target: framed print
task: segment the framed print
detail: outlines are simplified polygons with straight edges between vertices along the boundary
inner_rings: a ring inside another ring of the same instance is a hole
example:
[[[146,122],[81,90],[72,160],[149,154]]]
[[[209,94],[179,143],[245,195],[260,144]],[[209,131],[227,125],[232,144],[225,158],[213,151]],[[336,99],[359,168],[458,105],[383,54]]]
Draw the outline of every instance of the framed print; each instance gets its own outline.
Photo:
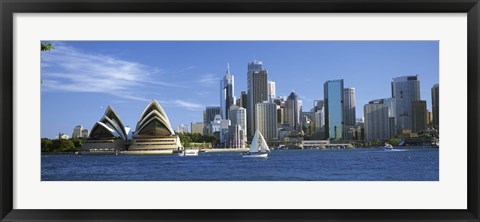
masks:
[[[158,221],[235,220],[319,220],[352,221],[359,220],[478,221],[478,118],[478,1],[337,1],[264,1],[252,2],[230,1],[159,1],[142,2],[118,1],[65,2],[61,1],[2,1],[2,50],[1,187],[1,221],[80,220]]]

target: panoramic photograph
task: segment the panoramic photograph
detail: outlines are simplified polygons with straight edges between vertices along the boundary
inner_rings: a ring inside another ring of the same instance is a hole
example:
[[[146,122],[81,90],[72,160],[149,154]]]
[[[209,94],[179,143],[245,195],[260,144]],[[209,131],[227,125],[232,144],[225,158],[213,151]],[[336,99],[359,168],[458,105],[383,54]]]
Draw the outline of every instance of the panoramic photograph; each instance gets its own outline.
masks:
[[[45,40],[40,42],[41,63],[41,181],[439,181],[439,41],[73,41]]]

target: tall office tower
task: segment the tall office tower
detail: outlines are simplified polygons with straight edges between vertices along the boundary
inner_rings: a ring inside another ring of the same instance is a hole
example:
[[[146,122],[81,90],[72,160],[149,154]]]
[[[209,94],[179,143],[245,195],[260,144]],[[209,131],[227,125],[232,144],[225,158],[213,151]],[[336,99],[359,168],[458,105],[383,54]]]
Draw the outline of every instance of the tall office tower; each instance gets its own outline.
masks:
[[[396,134],[402,133],[403,130],[413,130],[413,123],[412,102],[420,100],[420,83],[419,79],[417,74],[417,76],[404,76],[393,78],[391,85],[392,94],[392,98],[395,98],[396,114],[395,118],[396,124]]]
[[[365,129],[365,139],[370,141],[373,140],[385,140],[390,138],[391,136],[389,131],[390,127],[389,128],[390,121],[389,117],[388,104],[385,104],[383,98],[378,100],[374,100],[369,102],[368,104],[364,105]]]
[[[275,84],[276,85],[274,81],[269,81],[267,82],[268,86],[268,97],[269,101],[273,101],[274,98],[276,98],[276,88]]]
[[[299,99],[298,95],[294,92],[292,92],[288,97],[286,101],[285,102],[285,123],[289,124],[292,128],[298,131],[302,130],[301,118],[302,106],[302,100]]]
[[[266,101],[263,103],[257,103],[256,106],[256,124],[257,128],[259,131],[264,137],[267,142],[277,141],[277,119],[276,114],[277,106],[275,103],[271,103]]]
[[[214,133],[210,130],[211,128],[211,123],[214,119],[217,114],[220,114],[220,107],[218,106],[208,106],[204,111],[204,128],[203,133],[204,135],[208,135]]]
[[[191,128],[191,133],[197,133],[202,134],[203,132],[204,123],[202,122],[192,122],[191,125],[190,130]]]
[[[331,80],[324,83],[324,95],[325,117],[325,129],[326,139],[333,140],[343,140],[344,116],[344,107],[343,103],[344,99],[343,85],[343,79],[338,80]]]
[[[83,129],[82,132],[82,137],[84,138],[88,138],[89,136],[89,130],[87,129]]]
[[[428,110],[427,111],[427,118],[426,120],[427,128],[431,127],[432,123],[432,112]]]
[[[434,128],[439,129],[439,84],[435,84],[432,88],[431,90],[432,106],[432,124]]]
[[[227,65],[227,70],[223,80],[220,80],[220,97],[221,115],[223,119],[229,119],[228,117],[228,113],[230,106],[234,105],[235,101],[234,92],[234,77],[230,72],[230,67],[228,63]]]
[[[324,100],[314,100],[314,108],[313,106],[314,112],[315,112],[319,110],[323,109],[324,105]]]
[[[273,101],[277,106],[277,125],[279,126],[285,122],[285,114],[284,116],[285,110],[285,105],[286,97],[282,96],[279,96],[275,98],[274,97]]]
[[[347,126],[354,126],[356,123],[356,105],[355,92],[355,88],[344,88],[344,119],[345,117],[344,124]]]
[[[418,100],[420,101],[413,101],[412,104],[412,111],[411,111],[413,115],[412,118],[413,123],[412,126],[412,131],[417,133],[421,131],[426,129],[426,125],[427,119],[426,121],[427,116],[426,101],[422,100]]]
[[[247,85],[248,89],[248,95],[247,118],[247,131],[248,139],[251,140],[257,127],[256,124],[256,104],[261,103],[268,100],[268,74],[267,70],[263,69],[263,65],[261,61],[256,60],[248,64],[248,71],[247,75],[248,83]]]
[[[247,127],[246,109],[242,107],[236,106],[231,106],[229,111],[229,115],[231,123],[230,127],[229,128],[229,135],[228,137],[229,141],[227,145],[227,146],[235,148],[245,148],[246,138],[246,125]]]
[[[247,109],[247,99],[248,97],[246,92],[245,91],[241,91],[240,98],[240,105],[238,105],[244,108]]]
[[[178,133],[188,133],[189,131],[189,129],[187,125],[183,124],[179,124],[176,129],[175,132]]]
[[[74,139],[82,137],[82,133],[83,127],[82,125],[78,125],[74,127],[72,135],[72,139],[73,137]]]

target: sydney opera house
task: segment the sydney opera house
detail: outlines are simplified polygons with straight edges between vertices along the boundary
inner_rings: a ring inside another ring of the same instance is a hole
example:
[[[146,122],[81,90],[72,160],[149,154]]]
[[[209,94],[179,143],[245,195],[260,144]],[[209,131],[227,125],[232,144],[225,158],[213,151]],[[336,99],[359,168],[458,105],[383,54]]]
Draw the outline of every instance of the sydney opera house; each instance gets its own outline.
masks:
[[[116,152],[123,151],[133,153],[153,153],[157,152],[178,150],[183,148],[179,138],[175,133],[170,124],[168,117],[163,109],[156,100],[152,100],[147,106],[139,118],[134,132],[131,132],[130,127],[125,127],[123,123],[111,106],[109,106],[100,121],[96,122],[91,131],[90,137],[84,140],[84,151],[91,152]]]

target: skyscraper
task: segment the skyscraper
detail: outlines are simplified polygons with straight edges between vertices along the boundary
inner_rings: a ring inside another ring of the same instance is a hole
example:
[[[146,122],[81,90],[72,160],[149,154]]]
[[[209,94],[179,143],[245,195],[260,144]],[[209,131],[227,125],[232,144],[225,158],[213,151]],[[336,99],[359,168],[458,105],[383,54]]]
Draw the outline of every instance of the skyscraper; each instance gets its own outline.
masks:
[[[268,100],[268,74],[267,70],[263,69],[263,63],[256,60],[248,64],[248,71],[247,75],[248,82],[247,86],[248,88],[247,124],[247,131],[248,139],[251,140],[255,131],[256,127],[256,104],[261,103]]]
[[[344,124],[347,126],[354,126],[356,123],[356,105],[355,92],[355,88],[344,88],[344,119],[345,117]]]
[[[418,100],[420,101],[413,101],[412,104],[412,115],[413,113],[412,120],[413,122],[412,127],[412,131],[417,133],[421,131],[426,129],[427,118],[426,101],[422,100]]]
[[[246,124],[247,126],[246,119],[247,121],[246,115],[246,111],[247,110],[242,107],[235,106],[231,106],[229,111],[229,115],[231,122],[231,124],[229,128],[229,135],[228,137],[229,141],[227,145],[227,146],[237,148],[245,148],[246,138]]]
[[[228,113],[230,106],[234,105],[235,101],[234,92],[234,77],[230,72],[230,67],[228,63],[227,65],[227,70],[223,79],[224,80],[220,80],[220,97],[221,115],[223,119],[228,119]]]
[[[204,123],[202,122],[192,122],[191,125],[191,133],[197,133],[202,134],[203,132]]]
[[[391,137],[389,130],[390,128],[389,123],[390,125],[389,117],[388,104],[385,104],[383,98],[378,100],[374,100],[369,102],[368,104],[364,105],[365,129],[365,139],[370,141],[373,140],[385,140]]]
[[[344,99],[344,87],[343,79],[339,80],[331,80],[324,83],[324,95],[325,117],[325,130],[326,138],[332,140],[343,140],[344,116],[344,107],[343,103]]]
[[[238,105],[244,108],[247,109],[247,99],[248,97],[246,92],[245,91],[241,91],[240,98],[240,105]]]
[[[435,84],[432,88],[431,90],[432,106],[432,116],[433,116],[432,120],[432,124],[434,128],[439,129],[439,84]]]
[[[82,137],[84,138],[88,138],[89,136],[89,130],[87,129],[83,129],[82,132]]]
[[[82,133],[83,127],[82,125],[78,125],[76,126],[75,126],[74,130],[73,128],[72,138],[74,138],[74,139],[82,137]]]
[[[419,79],[417,74],[417,76],[404,76],[393,78],[391,85],[392,91],[392,96],[395,100],[396,112],[396,122],[397,134],[401,133],[404,130],[413,130],[413,123],[412,102],[420,100],[420,83]]]
[[[212,134],[211,130],[210,132],[211,127],[211,123],[214,119],[217,114],[220,114],[220,107],[218,106],[207,106],[204,112],[204,121],[203,128],[204,126],[203,134],[205,135]]]
[[[175,132],[178,133],[188,133],[189,131],[189,129],[187,125],[183,124],[179,124],[176,129]]]
[[[264,137],[267,142],[276,141],[277,139],[277,123],[276,110],[277,106],[275,103],[265,102],[263,103],[257,103],[256,106],[256,124],[257,128],[259,131]]]
[[[300,100],[298,96],[295,92],[291,92],[291,94],[290,94],[285,102],[285,123],[289,124],[293,129],[300,131],[302,130],[301,120],[302,106],[302,100]]]
[[[271,81],[269,81],[267,82],[268,86],[268,97],[269,101],[273,101],[273,100],[276,96],[276,89],[275,82]]]

